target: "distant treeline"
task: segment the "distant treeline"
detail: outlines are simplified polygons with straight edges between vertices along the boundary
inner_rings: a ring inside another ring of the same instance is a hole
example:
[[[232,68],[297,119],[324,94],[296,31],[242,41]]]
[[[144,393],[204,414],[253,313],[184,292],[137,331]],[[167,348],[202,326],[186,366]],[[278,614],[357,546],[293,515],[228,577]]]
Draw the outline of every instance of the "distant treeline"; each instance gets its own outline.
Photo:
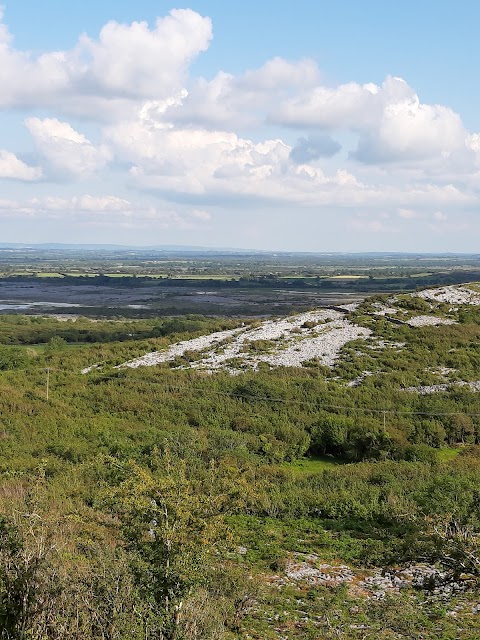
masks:
[[[52,340],[59,346],[62,342],[70,344],[87,343],[103,343],[142,340],[153,338],[160,338],[174,334],[188,333],[193,334],[202,334],[234,327],[239,322],[223,319],[213,319],[200,315],[190,314],[180,317],[161,317],[131,321],[124,319],[120,319],[113,321],[90,320],[86,318],[78,318],[73,321],[57,321],[53,319],[39,316],[0,315],[0,370],[2,367],[2,353],[5,353],[6,345],[33,345],[50,344]]]
[[[480,281],[480,270],[458,271],[454,270],[419,276],[391,277],[345,278],[333,278],[326,276],[286,277],[274,275],[246,275],[224,279],[212,278],[199,278],[159,276],[153,277],[146,275],[123,275],[119,277],[107,275],[77,275],[61,274],[57,277],[46,278],[35,275],[12,275],[0,279],[0,283],[23,282],[40,282],[44,284],[55,280],[55,286],[85,286],[132,287],[147,286],[153,289],[166,287],[204,289],[251,289],[274,288],[278,290],[301,290],[316,289],[333,291],[338,289],[354,292],[370,293],[386,291],[412,291],[418,288],[459,284],[466,282]]]

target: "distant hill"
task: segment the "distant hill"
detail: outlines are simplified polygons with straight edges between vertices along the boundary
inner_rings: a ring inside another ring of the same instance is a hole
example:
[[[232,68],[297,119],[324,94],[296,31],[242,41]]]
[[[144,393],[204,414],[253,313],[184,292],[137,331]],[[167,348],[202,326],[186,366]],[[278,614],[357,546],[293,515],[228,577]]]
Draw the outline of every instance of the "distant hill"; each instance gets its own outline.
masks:
[[[356,258],[365,257],[381,259],[397,258],[440,259],[460,257],[479,257],[480,254],[458,253],[378,252],[337,252],[287,251],[261,250],[230,247],[208,247],[192,245],[147,245],[95,244],[51,243],[0,243],[0,250],[64,251],[103,251],[120,252],[127,251],[144,252],[155,251],[171,253],[201,253],[212,254],[225,253],[251,255],[289,256],[315,256],[330,257],[339,256]]]
[[[193,246],[187,245],[159,245],[143,246],[108,244],[80,244],[58,243],[41,243],[37,244],[29,243],[0,243],[0,249],[64,250],[72,250],[76,251],[80,250],[91,251],[140,251],[195,252],[216,252],[221,251],[251,253],[258,253],[255,251],[233,248]]]

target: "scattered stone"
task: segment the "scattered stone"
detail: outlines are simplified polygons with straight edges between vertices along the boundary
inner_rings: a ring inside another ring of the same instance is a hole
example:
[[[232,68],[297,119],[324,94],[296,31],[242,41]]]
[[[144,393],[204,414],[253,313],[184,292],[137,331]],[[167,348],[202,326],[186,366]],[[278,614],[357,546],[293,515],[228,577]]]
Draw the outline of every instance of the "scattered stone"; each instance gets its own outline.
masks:
[[[405,347],[406,343],[402,342],[398,342],[374,338],[367,345],[370,349],[376,351],[384,349],[390,349],[398,351]]]
[[[199,359],[188,364],[188,368],[199,369],[211,372],[221,369],[237,374],[243,369],[257,369],[262,362],[272,367],[301,367],[306,361],[317,359],[321,365],[332,366],[336,362],[343,346],[351,341],[370,336],[371,330],[351,323],[341,312],[324,309],[305,313],[279,320],[268,320],[263,322],[260,327],[241,327],[236,329],[218,332],[177,343],[162,351],[149,353],[117,367],[128,367],[153,366],[160,363],[171,361],[189,351],[206,352]],[[260,341],[274,342],[270,352],[257,352],[254,345]]]
[[[102,363],[98,363],[91,365],[81,370],[81,374],[87,374],[94,370],[98,369],[102,367]]]
[[[443,383],[439,384],[433,385],[428,385],[408,387],[403,390],[410,392],[417,393],[420,395],[429,395],[431,394],[445,392],[450,390],[452,385],[449,383]]]
[[[447,377],[452,374],[457,372],[457,369],[453,368],[445,367],[441,366],[441,367],[434,368],[436,367],[428,367],[424,370],[426,371],[443,377]]]
[[[373,305],[376,309],[377,310],[373,312],[373,315],[380,316],[385,316],[396,315],[399,311],[399,309],[397,308],[392,307],[388,307],[380,303],[374,303],[374,305]]]
[[[339,584],[352,582],[354,575],[351,569],[344,565],[337,565],[321,564],[316,567],[311,565],[306,562],[298,562],[296,563],[288,563],[286,571],[286,575],[290,580],[299,581],[303,581],[313,585],[330,584]]]
[[[468,387],[473,392],[480,392],[480,381],[473,381],[469,382],[459,381],[458,382],[446,383],[431,385],[407,387],[404,391],[417,393],[420,395],[428,395],[436,393],[445,392],[450,391],[456,387]]]
[[[356,387],[360,385],[365,379],[365,378],[373,375],[373,372],[369,371],[363,371],[361,374],[354,379],[348,382],[347,385],[349,387]]]
[[[388,594],[395,594],[406,588],[420,589],[429,593],[431,597],[441,600],[449,599],[452,595],[465,591],[466,586],[462,581],[454,582],[447,581],[447,573],[441,571],[435,566],[419,564],[396,569],[370,571],[365,577],[365,571],[361,574],[346,565],[337,565],[320,563],[317,555],[296,553],[293,560],[288,563],[284,576],[273,576],[270,581],[280,589],[286,586],[301,582],[313,586],[335,586],[343,584],[347,584],[352,595],[376,599],[383,599]],[[480,602],[477,606],[480,614]]]

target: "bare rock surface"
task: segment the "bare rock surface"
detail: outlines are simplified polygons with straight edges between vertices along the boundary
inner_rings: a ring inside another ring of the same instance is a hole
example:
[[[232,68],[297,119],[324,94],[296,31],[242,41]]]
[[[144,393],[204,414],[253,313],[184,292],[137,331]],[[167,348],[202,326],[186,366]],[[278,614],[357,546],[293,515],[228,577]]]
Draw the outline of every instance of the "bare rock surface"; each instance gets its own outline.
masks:
[[[437,302],[442,302],[450,304],[480,305],[480,293],[465,285],[460,286],[456,285],[452,285],[439,288],[426,289],[415,294],[416,296],[426,300],[431,300]]]
[[[308,360],[317,359],[323,365],[332,366],[336,361],[343,346],[349,342],[361,338],[366,338],[371,334],[371,330],[352,323],[342,313],[332,310],[316,310],[278,320],[266,320],[258,327],[245,327],[214,333],[177,343],[162,351],[150,353],[119,366],[135,368],[142,366],[153,366],[160,363],[171,361],[189,351],[200,352],[201,357],[188,364],[189,368],[203,369],[211,372],[223,368],[235,374],[246,368],[257,369],[260,363],[265,363],[271,367],[284,366],[300,367]]]

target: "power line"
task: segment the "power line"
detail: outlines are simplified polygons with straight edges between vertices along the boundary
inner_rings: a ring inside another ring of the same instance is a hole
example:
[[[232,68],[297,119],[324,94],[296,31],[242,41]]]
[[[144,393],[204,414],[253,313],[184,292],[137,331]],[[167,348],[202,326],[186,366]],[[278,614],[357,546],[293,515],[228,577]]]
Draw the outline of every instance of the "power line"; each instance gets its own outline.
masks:
[[[463,411],[447,412],[415,411],[394,409],[357,407],[321,403],[321,404],[310,401],[290,399],[278,398],[267,396],[248,395],[242,394],[225,392],[189,386],[188,390],[206,394],[215,395],[250,401],[278,403],[278,404],[308,406],[317,409],[328,409],[347,412],[354,412],[361,413],[390,415],[423,416],[433,417],[437,416],[453,416],[460,415],[472,417],[480,417],[480,412],[467,412]],[[165,391],[179,393],[184,393],[186,388],[164,387]],[[160,385],[161,383],[151,381],[147,383]],[[122,378],[122,383],[128,379]]]
[[[204,394],[215,395],[254,402],[267,402],[288,405],[307,406],[319,410],[330,410],[339,411],[347,413],[359,413],[384,416],[393,415],[434,417],[460,416],[480,417],[480,412],[454,411],[450,412],[415,411],[409,410],[378,408],[369,408],[365,407],[328,404],[302,400],[278,398],[268,396],[248,395],[230,392],[219,391],[205,388],[188,386],[188,390]],[[2,371],[3,374],[22,372],[35,373],[39,372],[39,369],[28,369],[24,370],[18,370]],[[110,378],[107,382],[112,381],[125,383],[127,380],[135,383],[139,381],[133,378]],[[183,393],[186,388],[164,387],[165,391],[177,393]],[[149,385],[161,385],[161,382],[149,381],[145,381]],[[47,373],[47,381],[49,372],[54,370],[50,367],[46,369]],[[47,382],[47,400],[48,398],[48,380]]]

